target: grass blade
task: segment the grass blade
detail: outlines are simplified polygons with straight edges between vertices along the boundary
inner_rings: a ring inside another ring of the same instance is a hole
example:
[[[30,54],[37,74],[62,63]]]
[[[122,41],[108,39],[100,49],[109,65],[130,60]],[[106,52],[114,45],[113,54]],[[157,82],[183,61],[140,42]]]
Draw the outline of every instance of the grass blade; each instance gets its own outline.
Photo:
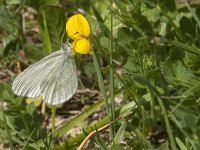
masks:
[[[176,41],[164,38],[162,38],[163,41],[170,44],[174,45],[183,49],[190,53],[194,54],[195,55],[200,56],[199,50],[200,52],[200,50],[193,47],[189,45]]]
[[[99,86],[101,92],[104,100],[105,100],[106,108],[107,115],[110,119],[110,109],[108,99],[106,92],[106,91],[103,80],[103,76],[102,76],[100,67],[98,62],[97,57],[95,53],[95,51],[93,51],[93,60],[95,69],[97,74]],[[110,121],[111,123],[111,120]]]
[[[124,134],[125,129],[127,124],[128,123],[124,120],[122,123],[122,124],[118,130],[114,138],[114,144],[120,144],[120,142]]]
[[[111,30],[110,35],[110,65],[111,65],[109,69],[110,83],[110,88],[111,104],[111,121],[115,120],[115,107],[114,92],[114,78],[113,71],[111,66],[113,66],[113,15],[111,11],[110,29]],[[112,131],[111,133],[113,139],[115,135],[115,124],[114,122],[111,126]]]
[[[46,51],[48,54],[52,53],[51,41],[50,38],[48,29],[45,15],[44,10],[42,12],[43,17],[44,31],[44,36],[43,34],[44,39],[44,43]]]
[[[142,133],[139,129],[134,130],[136,131],[136,133],[138,136],[148,147],[149,148],[152,150],[154,150],[154,149],[150,142],[146,140],[146,139]]]

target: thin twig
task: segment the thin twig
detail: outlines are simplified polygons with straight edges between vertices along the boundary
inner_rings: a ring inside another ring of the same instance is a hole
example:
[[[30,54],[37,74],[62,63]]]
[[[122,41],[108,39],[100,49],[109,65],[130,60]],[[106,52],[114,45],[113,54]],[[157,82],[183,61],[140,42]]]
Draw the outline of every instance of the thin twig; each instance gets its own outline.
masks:
[[[88,133],[88,135],[82,142],[79,146],[77,150],[82,150],[84,146],[87,142],[88,141],[95,135],[97,131],[100,132],[106,130],[108,127],[109,129],[110,123],[107,124],[97,130],[92,131],[89,135]],[[112,124],[118,120],[126,117],[131,114],[133,113],[131,112],[129,113],[123,114],[117,117],[116,120],[112,121],[111,124]]]
[[[95,130],[91,132],[83,141],[79,146],[77,150],[82,150],[84,146],[91,137],[95,135],[97,131]],[[111,125],[107,124],[102,127],[98,129],[98,132],[104,131],[105,129],[109,128],[109,126]]]

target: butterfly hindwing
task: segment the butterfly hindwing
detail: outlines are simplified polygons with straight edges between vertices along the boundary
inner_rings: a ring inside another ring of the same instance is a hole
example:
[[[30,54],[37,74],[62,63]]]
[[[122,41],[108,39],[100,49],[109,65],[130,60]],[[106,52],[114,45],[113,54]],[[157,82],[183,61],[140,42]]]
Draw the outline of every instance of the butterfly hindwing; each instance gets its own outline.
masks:
[[[77,87],[77,76],[75,62],[73,58],[72,57],[68,57],[65,55],[66,56],[61,59],[60,59],[54,68],[46,77],[42,82],[40,88],[42,97],[47,103],[54,104],[59,104],[64,102],[70,99],[73,95],[74,94]]]

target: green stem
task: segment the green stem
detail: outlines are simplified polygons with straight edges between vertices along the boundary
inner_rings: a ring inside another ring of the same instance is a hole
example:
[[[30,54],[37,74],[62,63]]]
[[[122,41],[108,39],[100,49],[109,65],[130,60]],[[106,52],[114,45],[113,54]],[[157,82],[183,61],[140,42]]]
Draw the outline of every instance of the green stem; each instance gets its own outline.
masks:
[[[142,132],[144,136],[145,134],[145,111],[143,106],[141,106],[142,114]]]
[[[1,104],[2,109],[3,119],[5,127],[5,128],[9,142],[10,150],[14,150],[13,144],[12,141],[11,135],[9,131],[9,128],[8,127],[6,118],[3,106],[3,104]]]
[[[55,129],[55,121],[56,109],[56,105],[53,105],[52,108],[52,133]]]
[[[150,102],[151,112],[151,117],[154,123],[156,121],[155,112],[155,97],[151,90],[150,91],[148,85],[147,88],[149,92],[151,100]]]
[[[42,101],[41,112],[44,114],[45,113],[46,105],[44,101]]]
[[[109,68],[110,82],[110,87],[111,103],[111,121],[114,121],[115,119],[115,107],[114,92],[114,79],[112,67]],[[110,65],[113,66],[113,15],[111,11],[110,31],[111,29],[110,36]],[[113,123],[112,126],[112,138],[114,138],[115,134],[115,123]]]
[[[101,92],[104,100],[105,100],[106,108],[107,115],[109,118],[109,122],[111,130],[112,133],[111,121],[112,122],[110,115],[110,109],[108,99],[106,92],[105,86],[103,81],[103,77],[101,71],[97,58],[96,53],[95,55],[95,51],[93,51],[93,60],[95,69],[97,74],[99,86]]]
[[[188,139],[186,137],[185,141],[187,149],[188,150],[190,149],[190,144]]]
[[[170,125],[166,110],[163,103],[161,98],[159,97],[158,96],[158,101],[161,108],[162,113],[164,117],[165,122],[167,131],[169,138],[170,143],[173,150],[177,150],[175,142],[172,131]]]

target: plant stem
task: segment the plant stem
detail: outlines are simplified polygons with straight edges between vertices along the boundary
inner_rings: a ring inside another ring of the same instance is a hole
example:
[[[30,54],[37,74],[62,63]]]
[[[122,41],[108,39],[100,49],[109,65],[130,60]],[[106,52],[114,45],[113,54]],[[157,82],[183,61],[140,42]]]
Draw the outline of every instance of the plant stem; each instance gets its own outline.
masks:
[[[115,107],[114,92],[114,79],[112,67],[109,68],[110,82],[110,88],[111,104],[111,121],[114,121],[115,119]],[[113,66],[113,15],[111,11],[110,29],[111,30],[110,35],[110,65]],[[112,138],[114,138],[115,134],[115,123],[113,123],[111,127],[112,131],[111,134],[112,132]]]
[[[151,90],[150,90],[148,86],[147,87],[147,88],[149,92],[151,101],[150,100],[151,113],[151,117],[154,123],[156,121],[155,112],[155,97]]]
[[[170,143],[173,150],[177,150],[175,142],[172,131],[170,125],[166,110],[163,103],[161,98],[159,97],[158,96],[158,101],[161,108],[162,113],[164,117],[165,122],[167,131],[169,138]]]
[[[42,101],[41,113],[42,111],[43,115],[45,113],[46,105],[44,101]]]
[[[55,121],[56,109],[56,105],[53,105],[52,108],[52,133],[55,129]]]
[[[144,136],[145,134],[145,111],[143,106],[141,106],[142,116],[142,132]]]

